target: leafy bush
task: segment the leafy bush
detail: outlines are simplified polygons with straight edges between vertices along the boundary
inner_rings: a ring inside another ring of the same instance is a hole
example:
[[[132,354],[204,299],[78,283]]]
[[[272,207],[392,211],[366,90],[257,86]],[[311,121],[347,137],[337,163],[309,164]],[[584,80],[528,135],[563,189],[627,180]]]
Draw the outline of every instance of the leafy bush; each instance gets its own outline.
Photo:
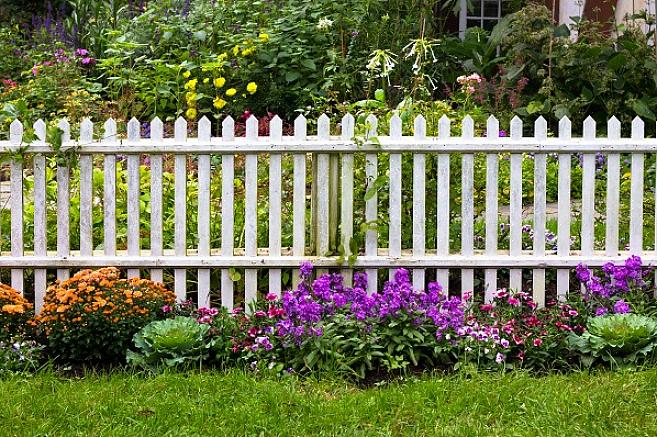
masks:
[[[633,314],[616,314],[592,318],[587,325],[587,331],[580,335],[573,334],[568,338],[572,347],[583,355],[582,362],[590,367],[598,358],[614,366],[632,366],[649,356],[657,345],[657,320],[650,317]]]
[[[148,368],[154,368],[164,365],[168,367],[181,367],[201,364],[208,359],[213,343],[210,333],[211,325],[200,323],[195,319],[190,317],[177,316],[176,318],[154,321],[146,326],[134,336],[133,341],[137,351],[127,351],[127,362],[133,365]]]
[[[86,363],[114,363],[123,361],[134,334],[147,324],[163,315],[162,306],[174,304],[175,298],[173,293],[165,289],[162,284],[142,279],[120,279],[120,271],[115,268],[104,268],[95,271],[87,270],[80,271],[71,278],[62,282],[58,281],[49,287],[46,293],[42,310],[36,318],[37,327],[50,356],[61,362]]]
[[[0,283],[0,341],[9,339],[23,335],[28,325],[33,306],[17,291],[5,284]]]

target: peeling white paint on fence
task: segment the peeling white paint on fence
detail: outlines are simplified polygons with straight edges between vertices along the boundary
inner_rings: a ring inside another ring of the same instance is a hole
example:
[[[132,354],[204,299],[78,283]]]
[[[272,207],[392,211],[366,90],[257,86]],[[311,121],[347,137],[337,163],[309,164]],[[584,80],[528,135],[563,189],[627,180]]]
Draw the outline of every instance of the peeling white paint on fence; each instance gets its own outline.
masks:
[[[173,270],[173,286],[179,300],[195,292],[201,305],[208,305],[219,290],[224,307],[255,300],[263,289],[281,295],[286,270],[296,276],[301,260],[311,260],[320,269],[336,269],[347,275],[360,268],[369,274],[369,293],[376,291],[379,279],[392,278],[396,267],[411,268],[414,287],[422,288],[435,277],[447,291],[481,293],[481,298],[489,302],[500,283],[516,290],[528,282],[539,305],[546,304],[546,271],[556,270],[556,295],[561,298],[569,291],[570,270],[581,262],[593,265],[622,260],[630,253],[643,255],[647,262],[657,262],[657,249],[644,253],[643,235],[648,221],[643,207],[646,185],[645,175],[657,149],[657,140],[645,138],[643,120],[633,120],[630,138],[621,138],[621,124],[614,116],[607,122],[607,136],[598,138],[594,119],[584,121],[582,138],[572,138],[570,120],[563,118],[554,137],[541,117],[535,122],[533,135],[528,135],[519,117],[511,120],[511,137],[499,137],[500,124],[493,116],[482,127],[466,116],[459,135],[453,135],[451,119],[440,118],[437,137],[427,136],[427,122],[422,116],[406,121],[395,115],[385,127],[373,116],[367,117],[366,126],[357,126],[351,114],[339,120],[340,132],[324,114],[317,121],[317,135],[308,135],[308,121],[301,115],[294,123],[294,135],[284,135],[282,119],[271,119],[269,136],[258,136],[258,121],[252,117],[246,121],[246,137],[235,137],[235,122],[229,117],[221,122],[221,137],[212,137],[212,124],[205,116],[197,123],[198,135],[188,137],[188,123],[183,119],[176,120],[173,138],[165,138],[163,122],[155,118],[150,124],[150,138],[140,136],[141,121],[130,119],[125,138],[119,137],[114,120],[104,122],[102,139],[94,139],[92,121],[82,121],[78,140],[70,140],[71,127],[64,119],[57,124],[64,133],[62,151],[72,147],[79,156],[79,184],[71,184],[72,167],[66,162],[57,163],[55,181],[47,181],[48,158],[56,153],[46,142],[46,124],[39,120],[34,125],[36,141],[23,145],[23,125],[17,121],[11,123],[9,141],[0,141],[0,152],[22,151],[33,156],[33,167],[25,169],[17,157],[10,161],[10,252],[0,254],[0,268],[11,270],[11,286],[23,292],[29,283],[38,308],[43,304],[48,269],[64,280],[72,269],[113,265],[128,269],[128,277],[138,277],[145,269],[153,280],[164,281],[166,270]],[[558,164],[557,248],[556,253],[546,248],[544,236],[547,228],[548,154],[554,154]],[[581,231],[571,236],[573,160],[576,153],[582,153]],[[33,172],[33,228],[33,247],[26,246],[24,215],[24,177]],[[628,156],[631,164],[629,224],[621,227],[621,160]],[[56,184],[57,247],[47,247],[47,187]],[[163,196],[173,180],[173,246],[165,248]],[[596,209],[597,152],[606,156],[605,212]],[[127,211],[117,212],[117,168],[123,172],[119,155],[126,155]],[[523,200],[523,193],[533,193],[533,239],[523,242]],[[502,249],[499,231],[506,200],[510,224],[508,249]],[[478,193],[474,178],[478,156],[485,162],[485,194]],[[102,157],[103,182],[102,196],[93,185],[94,157]],[[501,160],[509,159],[509,192],[501,194]],[[79,189],[79,223],[71,220],[71,188]],[[94,210],[103,216],[102,241],[93,242]],[[523,163],[533,158],[533,181],[532,187],[523,186]],[[604,226],[604,247],[595,247],[595,226]],[[238,269],[244,269],[244,295],[236,296]],[[461,241],[452,241],[449,230],[457,218]],[[485,238],[476,239],[476,220],[483,221]],[[197,240],[187,241],[188,226],[196,225]],[[145,218],[150,224],[149,244],[143,243]],[[629,252],[620,244],[622,232],[629,236]],[[356,174],[365,178],[366,186],[354,186]],[[222,273],[213,290],[212,273],[218,269]],[[172,155],[173,178],[164,173]],[[450,198],[454,182],[459,184],[458,198]],[[435,230],[435,246],[427,248],[429,235]],[[358,254],[351,254],[355,240],[363,245]],[[312,197],[312,218],[307,218],[309,192]],[[243,222],[234,215],[237,207],[244,208]],[[264,204],[268,220],[257,221]],[[433,192],[431,211],[428,221],[428,193]],[[34,268],[33,281],[26,281],[26,272]],[[317,226],[310,234],[314,240],[305,238],[309,226]],[[310,159],[315,170],[309,175],[306,162]],[[571,239],[578,236],[582,244],[574,248]],[[259,274],[267,273],[267,281],[258,284]],[[210,234],[220,224],[220,238]],[[289,156],[293,166],[288,170],[284,164]],[[523,269],[533,274],[523,281]],[[378,231],[387,224],[387,237]],[[117,229],[126,229],[126,235],[117,235]],[[349,266],[350,255],[358,255]],[[215,191],[212,181],[221,182]]]

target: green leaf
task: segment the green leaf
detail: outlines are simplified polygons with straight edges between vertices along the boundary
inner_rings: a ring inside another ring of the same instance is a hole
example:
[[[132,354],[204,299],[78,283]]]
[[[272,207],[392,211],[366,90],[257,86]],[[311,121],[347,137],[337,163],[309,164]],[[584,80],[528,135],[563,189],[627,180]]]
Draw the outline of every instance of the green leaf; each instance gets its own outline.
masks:
[[[317,70],[316,69],[316,65],[315,62],[311,59],[302,59],[300,63],[302,66],[313,71]]]
[[[384,90],[379,88],[379,89],[376,90],[374,95],[376,100],[381,102],[385,102],[385,92]]]
[[[647,103],[643,100],[635,100],[632,104],[632,108],[639,116],[653,121],[656,119],[655,114],[649,107]]]
[[[543,102],[535,101],[531,101],[527,106],[526,111],[530,114],[532,114],[537,113],[542,111],[544,106]]]

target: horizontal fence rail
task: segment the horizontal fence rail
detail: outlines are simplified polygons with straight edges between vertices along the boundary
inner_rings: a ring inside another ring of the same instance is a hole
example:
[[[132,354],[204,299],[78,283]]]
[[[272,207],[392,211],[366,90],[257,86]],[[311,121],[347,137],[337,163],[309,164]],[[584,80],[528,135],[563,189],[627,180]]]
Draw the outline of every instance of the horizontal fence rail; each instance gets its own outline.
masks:
[[[110,119],[100,128],[87,119],[76,128],[73,140],[69,123],[60,120],[56,148],[43,120],[33,124],[33,141],[19,121],[11,123],[8,141],[0,141],[0,152],[9,158],[9,196],[6,214],[0,216],[10,234],[0,236],[0,268],[9,269],[11,286],[34,298],[37,308],[41,307],[48,282],[56,278],[62,280],[80,268],[114,266],[126,269],[128,277],[146,276],[172,286],[179,300],[194,295],[201,306],[217,302],[229,308],[255,300],[265,291],[277,294],[297,283],[298,264],[309,259],[322,271],[339,271],[349,279],[354,269],[367,271],[371,293],[399,267],[411,269],[415,288],[437,279],[449,293],[475,293],[488,302],[498,287],[530,290],[541,306],[550,298],[562,298],[571,290],[572,269],[580,263],[596,266],[624,260],[630,253],[642,256],[646,263],[657,264],[655,178],[656,139],[644,138],[644,124],[638,117],[632,122],[630,137],[622,138],[620,121],[611,117],[601,138],[591,117],[584,122],[582,137],[572,138],[570,120],[562,118],[553,137],[544,118],[537,119],[530,137],[519,118],[512,119],[509,136],[502,136],[498,120],[491,116],[484,126],[477,126],[469,116],[460,121],[458,131],[447,117],[441,118],[431,137],[422,115],[405,123],[395,115],[385,125],[373,115],[359,123],[348,114],[334,126],[324,114],[311,126],[302,115],[293,122],[293,135],[284,135],[283,121],[276,116],[269,122],[269,135],[260,137],[258,119],[247,119],[244,137],[236,137],[235,121],[229,117],[216,127],[205,117],[192,125],[180,117],[171,127],[156,118],[146,125],[132,118],[119,136],[117,123]]]

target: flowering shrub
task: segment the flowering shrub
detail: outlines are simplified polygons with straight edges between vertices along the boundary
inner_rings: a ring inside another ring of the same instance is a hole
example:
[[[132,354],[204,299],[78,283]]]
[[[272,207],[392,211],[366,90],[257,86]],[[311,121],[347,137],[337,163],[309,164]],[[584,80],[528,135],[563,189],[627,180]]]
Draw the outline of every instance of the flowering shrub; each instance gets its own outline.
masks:
[[[585,288],[581,298],[591,314],[599,316],[611,313],[622,314],[630,312],[653,315],[657,312],[657,307],[653,294],[654,290],[652,282],[653,274],[653,269],[643,266],[641,258],[637,256],[631,256],[621,265],[615,265],[610,262],[605,264],[600,271],[594,271],[582,264],[578,265],[576,269],[576,277]]]
[[[551,368],[561,368],[570,366],[576,359],[568,350],[568,335],[572,332],[581,333],[584,329],[585,315],[569,304],[552,302],[544,309],[538,309],[536,304],[526,292],[512,293],[506,290],[498,290],[491,304],[482,304],[466,318],[466,323],[457,332],[461,340],[460,344],[465,362],[473,362],[484,368],[506,368],[521,367],[539,371]]]
[[[0,283],[0,341],[9,339],[23,334],[31,315],[33,306],[15,290],[7,285]]]
[[[162,316],[162,306],[172,305],[176,296],[158,283],[142,279],[120,279],[120,271],[115,268],[105,268],[94,271],[88,270],[80,271],[71,278],[62,282],[57,282],[48,288],[41,313],[35,318],[39,333],[47,346],[48,353],[60,361],[71,362],[112,363],[122,361],[135,333],[150,322]]]
[[[414,367],[423,367],[450,364],[453,358],[450,352],[455,344],[455,330],[463,324],[465,308],[459,299],[447,297],[438,284],[430,284],[427,292],[413,290],[407,270],[399,269],[394,280],[387,283],[381,293],[366,294],[367,280],[365,274],[355,274],[354,287],[345,287],[341,274],[324,275],[311,282],[312,266],[306,263],[301,266],[301,282],[296,290],[287,292],[279,299],[271,294],[251,316],[241,315],[243,329],[246,334],[234,341],[234,349],[247,362],[271,368],[305,371],[323,370],[344,372],[362,378],[371,372],[405,370]]]

